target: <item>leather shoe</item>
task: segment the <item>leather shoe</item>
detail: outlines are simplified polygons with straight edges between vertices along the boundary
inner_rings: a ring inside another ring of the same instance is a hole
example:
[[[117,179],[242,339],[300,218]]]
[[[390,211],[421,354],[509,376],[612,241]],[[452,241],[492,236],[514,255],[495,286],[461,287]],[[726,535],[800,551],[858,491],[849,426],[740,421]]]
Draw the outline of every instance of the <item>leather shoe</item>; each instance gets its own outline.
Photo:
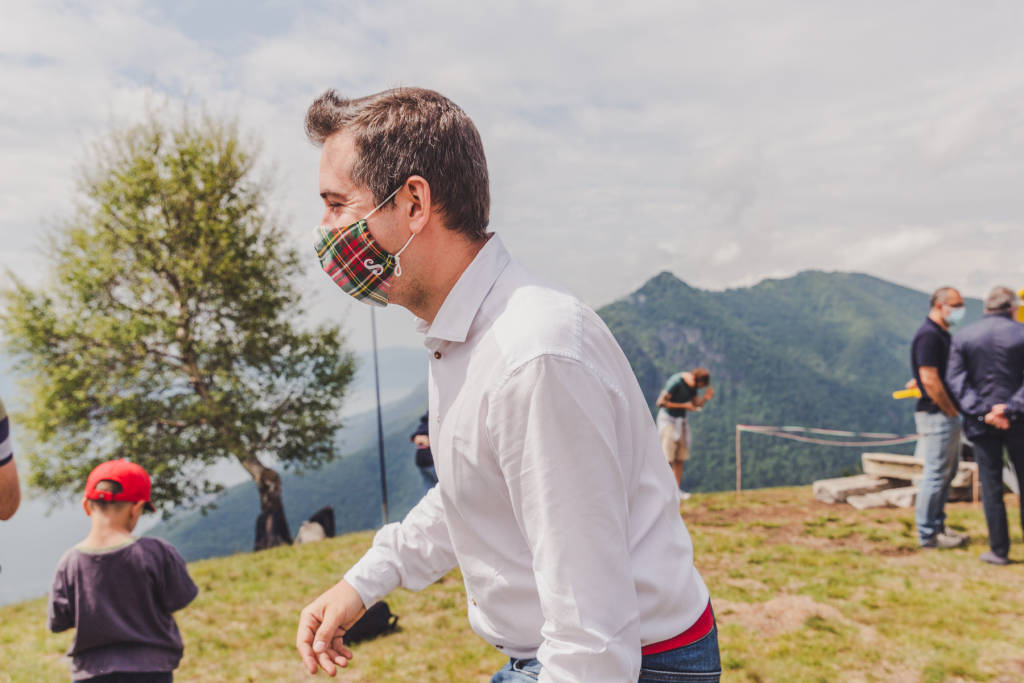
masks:
[[[987,563],[1000,566],[1006,565],[1010,563],[1008,558],[997,555],[991,551],[986,551],[979,556],[980,560]]]

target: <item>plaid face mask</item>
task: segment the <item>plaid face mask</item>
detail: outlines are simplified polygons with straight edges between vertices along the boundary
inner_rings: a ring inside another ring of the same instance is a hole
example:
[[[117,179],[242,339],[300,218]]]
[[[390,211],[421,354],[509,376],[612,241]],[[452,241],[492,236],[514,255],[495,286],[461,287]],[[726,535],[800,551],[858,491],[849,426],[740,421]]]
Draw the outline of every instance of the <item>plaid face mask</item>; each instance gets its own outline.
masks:
[[[382,248],[373,238],[367,226],[367,219],[397,193],[397,189],[362,219],[341,229],[322,225],[314,229],[314,245],[323,269],[337,285],[354,298],[372,305],[383,307],[387,305],[392,276],[401,276],[400,256],[409,245],[415,235],[411,235],[403,247],[393,255]]]

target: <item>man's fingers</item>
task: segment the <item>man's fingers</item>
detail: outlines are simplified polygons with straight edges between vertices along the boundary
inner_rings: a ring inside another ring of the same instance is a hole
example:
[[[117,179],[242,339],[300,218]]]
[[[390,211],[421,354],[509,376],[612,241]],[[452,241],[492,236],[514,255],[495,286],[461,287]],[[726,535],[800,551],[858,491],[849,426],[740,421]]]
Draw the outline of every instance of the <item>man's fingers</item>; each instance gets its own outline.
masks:
[[[296,638],[296,647],[305,666],[310,674],[316,674],[318,668],[318,664],[313,649],[313,644],[317,627],[320,622],[308,609],[301,612]]]
[[[342,635],[337,635],[331,643],[331,648],[339,655],[347,660],[353,658],[353,653],[345,644]]]
[[[335,676],[337,672],[337,667],[333,661],[330,654],[327,651],[317,654],[317,660],[321,668],[330,676]]]
[[[319,664],[329,676],[334,676],[337,672],[338,667],[345,668],[352,656],[352,652],[343,646],[339,648],[329,648],[317,655],[317,660]]]
[[[343,636],[344,631],[340,629],[341,622],[344,616],[343,614],[337,613],[327,608],[324,619],[316,630],[313,642],[313,651],[318,654],[327,651],[336,638]]]

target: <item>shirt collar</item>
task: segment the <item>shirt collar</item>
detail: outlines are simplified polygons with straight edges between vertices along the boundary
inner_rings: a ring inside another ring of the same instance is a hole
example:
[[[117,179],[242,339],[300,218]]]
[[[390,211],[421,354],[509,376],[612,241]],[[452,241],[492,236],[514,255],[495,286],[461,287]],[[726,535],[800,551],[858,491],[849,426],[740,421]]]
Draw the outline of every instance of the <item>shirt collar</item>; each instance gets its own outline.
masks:
[[[1007,319],[1012,320],[1013,318],[1010,310],[1000,310],[998,311],[990,311],[984,313],[984,317],[1003,317]]]
[[[945,329],[931,318],[927,316],[926,322],[931,324],[932,328],[933,327],[941,333],[945,335],[949,336],[950,334],[949,330]]]
[[[418,330],[425,334],[425,347],[434,348],[441,342],[465,342],[472,323],[484,300],[495,282],[511,259],[498,234],[492,234],[485,245],[479,251],[451,289],[431,323],[422,320],[418,321]]]

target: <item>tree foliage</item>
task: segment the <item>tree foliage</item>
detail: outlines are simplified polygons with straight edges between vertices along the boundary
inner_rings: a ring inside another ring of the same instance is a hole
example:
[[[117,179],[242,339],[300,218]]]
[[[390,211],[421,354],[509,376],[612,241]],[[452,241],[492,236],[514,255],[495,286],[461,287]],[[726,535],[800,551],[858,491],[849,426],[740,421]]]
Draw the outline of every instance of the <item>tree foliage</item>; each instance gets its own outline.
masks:
[[[79,176],[84,200],[71,219],[48,236],[49,280],[37,288],[17,280],[6,293],[8,341],[30,383],[31,403],[21,422],[34,436],[30,483],[48,491],[80,491],[89,470],[103,460],[122,456],[141,463],[154,477],[154,502],[165,507],[208,499],[220,487],[206,477],[206,467],[226,458],[238,460],[259,483],[268,458],[290,467],[314,467],[332,458],[341,400],[355,365],[337,328],[300,329],[301,299],[295,283],[300,273],[298,257],[267,210],[268,185],[255,179],[256,157],[234,126],[186,115],[169,124],[152,114],[145,123],[109,136]]]

